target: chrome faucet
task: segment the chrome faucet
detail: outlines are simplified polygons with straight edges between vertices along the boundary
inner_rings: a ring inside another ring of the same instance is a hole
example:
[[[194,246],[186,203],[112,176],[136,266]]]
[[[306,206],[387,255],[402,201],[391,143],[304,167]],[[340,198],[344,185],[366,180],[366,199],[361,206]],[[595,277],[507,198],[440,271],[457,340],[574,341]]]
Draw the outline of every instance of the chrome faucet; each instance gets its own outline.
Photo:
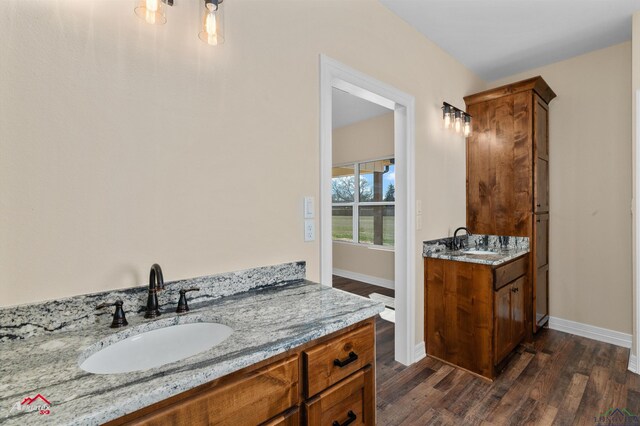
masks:
[[[452,241],[452,249],[455,250],[459,250],[463,248],[464,247],[464,243],[462,243],[458,244],[457,233],[462,230],[466,231],[467,236],[471,236],[473,234],[465,227],[458,227],[454,232],[454,233]]]
[[[164,289],[164,285],[163,276],[161,268],[158,264],[153,264],[150,271],[149,282],[149,289],[146,310],[144,317],[147,318],[155,318],[161,314],[158,307],[157,291]]]

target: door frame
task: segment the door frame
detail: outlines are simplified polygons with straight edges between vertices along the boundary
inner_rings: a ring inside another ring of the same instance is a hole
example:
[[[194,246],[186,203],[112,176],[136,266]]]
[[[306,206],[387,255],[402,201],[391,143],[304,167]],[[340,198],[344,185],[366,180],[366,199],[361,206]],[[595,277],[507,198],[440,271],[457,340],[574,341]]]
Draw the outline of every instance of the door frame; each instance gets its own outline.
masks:
[[[394,111],[394,154],[396,170],[395,239],[395,299],[396,313],[394,350],[395,360],[405,365],[410,365],[420,357],[421,343],[416,346],[416,323],[415,238],[415,98],[395,88],[347,66],[321,53],[320,58],[320,283],[332,287],[332,214],[331,195],[332,149],[332,89],[336,88]]]
[[[640,369],[638,363],[638,358],[640,355],[640,251],[639,247],[640,237],[640,173],[638,169],[640,166],[640,89],[635,92],[635,116],[631,119],[635,120],[635,139],[633,148],[635,152],[633,168],[635,173],[634,180],[634,188],[632,208],[633,217],[632,221],[633,235],[632,249],[633,257],[632,261],[633,277],[633,303],[632,314],[633,318],[632,343],[632,347],[629,359],[628,369],[635,373],[640,374]]]

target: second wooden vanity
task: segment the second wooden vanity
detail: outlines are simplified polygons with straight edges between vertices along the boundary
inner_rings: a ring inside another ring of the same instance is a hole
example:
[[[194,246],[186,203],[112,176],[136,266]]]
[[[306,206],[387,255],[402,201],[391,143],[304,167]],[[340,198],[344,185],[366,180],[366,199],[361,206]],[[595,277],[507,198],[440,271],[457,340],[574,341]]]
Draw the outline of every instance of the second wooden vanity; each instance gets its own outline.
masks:
[[[525,296],[527,288],[528,253],[508,262],[496,266],[452,260],[424,257],[425,275],[425,338],[427,354],[492,380],[500,370],[501,365],[513,350],[525,338]]]

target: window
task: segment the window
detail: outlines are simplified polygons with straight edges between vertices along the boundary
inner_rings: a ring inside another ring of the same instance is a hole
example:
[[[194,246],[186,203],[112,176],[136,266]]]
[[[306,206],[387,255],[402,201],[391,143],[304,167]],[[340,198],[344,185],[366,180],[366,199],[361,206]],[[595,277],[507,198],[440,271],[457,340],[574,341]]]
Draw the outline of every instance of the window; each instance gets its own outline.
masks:
[[[343,241],[361,244],[383,246],[392,248],[394,244],[395,196],[395,167],[393,158],[364,162],[333,167],[332,172],[332,235],[334,241]]]

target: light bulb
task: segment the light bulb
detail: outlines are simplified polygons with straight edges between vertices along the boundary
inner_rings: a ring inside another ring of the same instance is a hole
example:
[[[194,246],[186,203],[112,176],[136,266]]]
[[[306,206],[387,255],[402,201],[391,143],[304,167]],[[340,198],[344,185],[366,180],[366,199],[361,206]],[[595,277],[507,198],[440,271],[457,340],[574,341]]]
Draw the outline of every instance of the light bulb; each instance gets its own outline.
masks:
[[[145,19],[147,23],[151,24],[155,24],[156,21],[155,16],[158,9],[158,0],[146,0],[146,6]]]
[[[215,12],[212,11],[207,14],[205,26],[206,32],[208,35],[207,40],[208,44],[213,45],[217,45],[217,28]]]
[[[471,132],[471,118],[469,115],[465,115],[464,120],[464,133],[465,137],[466,137],[470,136]]]
[[[451,125],[451,108],[449,104],[444,103],[442,108],[443,110],[444,127],[445,129],[449,129]]]
[[[219,7],[223,0],[205,0],[205,6],[202,10],[201,21],[202,23],[201,30],[198,36],[201,40],[209,45],[215,46],[224,43],[224,38],[222,22],[222,9]]]
[[[166,23],[166,19],[163,5],[160,0],[136,0],[137,5],[134,10],[135,14],[141,19],[143,19],[146,23],[154,25],[155,24],[162,24]]]
[[[455,112],[455,116],[454,123],[456,133],[459,133],[461,129],[461,117],[460,112],[456,110]]]

